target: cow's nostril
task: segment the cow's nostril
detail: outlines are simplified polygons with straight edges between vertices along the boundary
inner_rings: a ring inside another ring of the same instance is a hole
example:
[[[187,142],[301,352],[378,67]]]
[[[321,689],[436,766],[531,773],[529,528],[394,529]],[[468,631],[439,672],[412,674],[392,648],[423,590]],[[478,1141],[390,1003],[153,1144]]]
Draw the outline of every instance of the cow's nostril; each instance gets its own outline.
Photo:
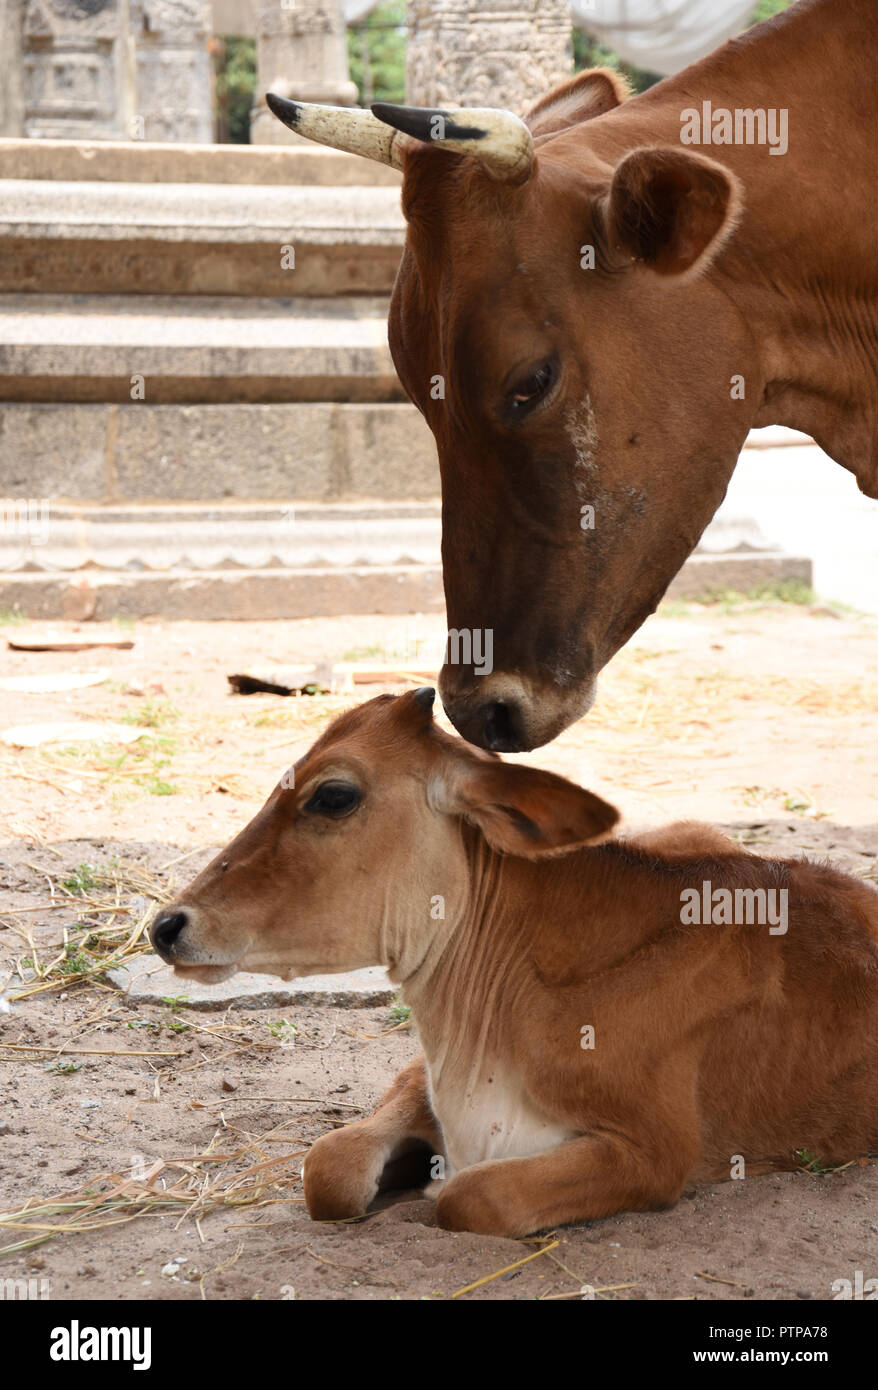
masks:
[[[520,734],[516,709],[503,701],[489,702],[482,707],[483,727],[482,743],[486,748],[496,752],[515,752],[521,749]]]
[[[188,924],[188,915],[183,911],[161,913],[152,925],[151,935],[153,944],[156,950],[163,958],[167,959],[172,956],[174,946],[183,929]]]

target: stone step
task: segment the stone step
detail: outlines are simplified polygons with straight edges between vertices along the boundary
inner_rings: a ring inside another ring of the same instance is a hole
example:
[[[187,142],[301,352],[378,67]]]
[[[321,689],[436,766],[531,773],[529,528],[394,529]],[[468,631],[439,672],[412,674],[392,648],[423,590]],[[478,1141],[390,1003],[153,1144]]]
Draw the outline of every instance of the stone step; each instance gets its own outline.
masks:
[[[135,411],[170,402],[323,401],[403,401],[405,397],[395,373],[386,338],[387,299],[381,297],[251,299],[219,296],[0,295],[0,401],[118,402]]]
[[[0,265],[0,293],[21,291],[66,294],[170,294],[270,296],[389,294],[403,245],[404,227],[398,187],[190,184],[6,178],[0,182],[0,235],[5,250]]]
[[[440,491],[434,436],[411,404],[341,403],[156,405],[129,402],[125,405],[17,403],[0,404],[0,499],[31,499],[40,504],[223,501],[229,498],[290,504],[370,498],[388,502],[434,498]]]
[[[198,571],[224,568],[251,569],[355,568],[365,566],[440,565],[441,514],[438,497],[432,504],[400,506],[374,502],[360,507],[224,506],[210,508],[173,506],[78,508],[58,506],[11,508],[8,503],[0,530],[0,570],[59,572],[96,568],[107,571]]]
[[[170,619],[271,619],[334,616],[356,613],[399,614],[442,611],[444,604],[440,567],[414,566],[244,570],[183,571],[134,575],[94,570],[72,574],[49,575],[37,573],[0,574],[0,611],[18,612],[31,618],[84,620],[122,617],[135,618],[157,615]]]
[[[405,565],[326,568],[243,570],[232,569],[125,574],[94,569],[56,574],[33,572],[0,574],[0,611],[13,611],[33,619],[110,620],[117,617],[140,618],[157,615],[170,619],[284,619],[365,613],[396,614],[444,611],[441,569],[438,565]],[[695,599],[719,591],[748,592],[762,585],[790,581],[811,584],[811,560],[775,552],[744,552],[728,555],[694,554],[670,586],[668,597]]]
[[[158,405],[132,401],[123,405],[0,401],[0,499],[30,500],[38,505],[226,502],[274,502],[286,508],[306,502],[331,503],[367,499],[389,503],[433,499],[440,491],[434,438],[417,410],[407,402]],[[758,431],[748,439],[748,448],[782,447],[803,437]],[[719,546],[731,550],[741,539],[765,549],[767,543],[742,535]],[[357,378],[357,390],[365,395],[369,378]],[[220,379],[231,390],[230,377]]]
[[[380,186],[400,188],[400,171],[361,157],[314,145],[278,146],[185,144],[138,141],[104,141],[0,138],[0,180],[40,180],[131,183],[197,184],[271,186]]]
[[[70,571],[93,569],[116,571],[193,571],[219,569],[332,568],[441,565],[441,501],[437,494],[431,501],[402,503],[375,498],[355,504],[241,503],[214,504],[66,505],[39,499],[0,499],[0,571]],[[709,555],[759,554],[776,549],[752,521],[721,510],[701,538],[698,552]]]

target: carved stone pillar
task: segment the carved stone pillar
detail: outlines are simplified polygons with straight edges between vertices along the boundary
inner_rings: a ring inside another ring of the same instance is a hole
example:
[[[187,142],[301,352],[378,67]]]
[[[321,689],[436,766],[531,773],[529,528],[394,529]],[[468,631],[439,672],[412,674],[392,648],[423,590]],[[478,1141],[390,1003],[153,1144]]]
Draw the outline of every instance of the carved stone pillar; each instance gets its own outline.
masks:
[[[130,0],[131,25],[136,47],[136,102],[129,138],[186,143],[205,143],[213,140],[213,77],[208,45],[211,28],[211,0]]]
[[[272,91],[289,99],[346,106],[354,105],[358,98],[356,86],[350,81],[347,61],[346,30],[340,0],[255,0],[258,69],[256,102],[251,123],[251,142],[258,144],[303,143],[270,114],[264,102],[265,91]]]
[[[25,0],[21,12],[21,56],[23,75],[23,132],[30,137],[97,139],[124,138],[131,101],[132,76],[128,62],[128,0]]]
[[[213,139],[212,72],[207,43],[210,32],[210,0],[0,0],[6,11],[6,33],[13,31],[17,11],[23,93],[20,132],[30,137],[84,139],[140,139],[152,141],[207,142]],[[14,120],[6,115],[4,125],[11,128]]]
[[[24,133],[24,101],[21,46],[22,33],[21,0],[0,0],[0,137],[20,138]]]
[[[554,85],[573,75],[573,62],[570,7],[566,0],[407,0],[408,35],[406,73],[406,101],[415,106],[440,106],[454,103],[475,106],[502,106],[519,112]]]

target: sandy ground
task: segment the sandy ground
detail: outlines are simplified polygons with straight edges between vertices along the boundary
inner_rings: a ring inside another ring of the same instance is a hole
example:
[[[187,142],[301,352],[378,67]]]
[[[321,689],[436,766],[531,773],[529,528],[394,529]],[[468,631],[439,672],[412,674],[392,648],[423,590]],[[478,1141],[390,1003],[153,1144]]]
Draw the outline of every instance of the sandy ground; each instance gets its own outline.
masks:
[[[202,1200],[66,1237],[0,1258],[0,1278],[33,1278],[51,1297],[337,1299],[445,1297],[539,1249],[546,1253],[463,1296],[465,1300],[576,1296],[584,1284],[610,1299],[827,1299],[836,1279],[878,1276],[878,1162],[864,1161],[832,1174],[792,1173],[691,1188],[671,1213],[635,1214],[560,1230],[557,1245],[444,1233],[435,1227],[431,1203],[418,1194],[387,1203],[361,1223],[315,1224],[308,1219],[295,1175],[310,1141],[366,1111],[418,1049],[410,1027],[397,1027],[388,1010],[296,1009],[197,1014],[179,1000],[137,1008],[102,983],[73,976],[63,986],[17,1000],[0,1018],[0,1209],[96,1186],[98,1174],[149,1170],[158,1160],[190,1162],[190,1171],[167,1166],[155,1184],[200,1183]],[[368,617],[264,624],[142,623],[133,628],[55,625],[60,636],[133,637],[134,650],[70,655],[1,653],[2,676],[109,668],[107,683],[63,696],[0,692],[0,728],[49,720],[122,719],[145,732],[137,744],[17,750],[0,745],[0,988],[34,945],[43,964],[78,918],[76,902],[60,886],[85,864],[137,871],[158,891],[173,892],[253,813],[285,767],[347,697],[231,697],[226,673],[321,659],[410,659],[415,637],[436,638],[441,621]],[[762,852],[818,853],[859,874],[878,875],[874,713],[878,699],[878,620],[822,609],[734,603],[719,607],[665,607],[605,672],[597,706],[587,719],[529,760],[568,773],[619,804],[630,828],[690,815],[716,822]],[[209,1191],[269,1160],[281,1181],[249,1205],[210,1207]],[[33,1234],[0,1227],[0,1247]]]

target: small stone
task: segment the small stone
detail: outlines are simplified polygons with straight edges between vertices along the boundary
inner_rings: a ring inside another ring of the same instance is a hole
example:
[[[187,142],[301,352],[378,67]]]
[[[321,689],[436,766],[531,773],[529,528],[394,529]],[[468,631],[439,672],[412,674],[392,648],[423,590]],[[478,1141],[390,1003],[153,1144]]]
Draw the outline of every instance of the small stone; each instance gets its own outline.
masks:
[[[13,1132],[12,1128],[7,1121],[0,1121],[0,1135],[5,1135],[9,1134]]]
[[[807,1290],[797,1290],[796,1297],[802,1300],[810,1300],[812,1297],[812,1293]]]
[[[223,1092],[231,1093],[236,1091],[236,1086],[226,1078],[222,1078],[221,1088]]]

